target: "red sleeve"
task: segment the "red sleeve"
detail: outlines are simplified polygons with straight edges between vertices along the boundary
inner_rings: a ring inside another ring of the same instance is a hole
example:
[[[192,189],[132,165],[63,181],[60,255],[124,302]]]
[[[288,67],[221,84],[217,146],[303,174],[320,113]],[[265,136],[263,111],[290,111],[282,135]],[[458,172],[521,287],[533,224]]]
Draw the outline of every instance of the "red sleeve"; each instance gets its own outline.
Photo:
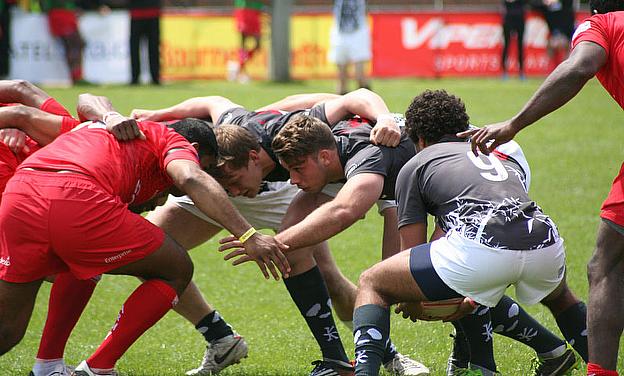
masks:
[[[82,124],[78,120],[72,117],[68,117],[66,116],[62,118],[62,123],[60,131],[60,134],[66,133],[70,131],[80,124]]]
[[[72,117],[72,115],[57,101],[54,98],[50,97],[41,105],[40,109],[45,112],[56,115],[63,116]]]
[[[595,15],[583,21],[577,28],[572,39],[572,48],[575,48],[580,42],[587,41],[593,42],[605,49],[608,56],[609,54],[609,46],[607,29],[608,25],[608,14],[601,14],[599,15]]]
[[[199,164],[199,158],[196,150],[185,138],[173,130],[161,124],[154,122],[145,121],[139,123],[141,128],[145,134],[148,141],[152,141],[156,147],[156,152],[159,157],[160,166],[164,172],[169,162],[180,159],[192,161]]]

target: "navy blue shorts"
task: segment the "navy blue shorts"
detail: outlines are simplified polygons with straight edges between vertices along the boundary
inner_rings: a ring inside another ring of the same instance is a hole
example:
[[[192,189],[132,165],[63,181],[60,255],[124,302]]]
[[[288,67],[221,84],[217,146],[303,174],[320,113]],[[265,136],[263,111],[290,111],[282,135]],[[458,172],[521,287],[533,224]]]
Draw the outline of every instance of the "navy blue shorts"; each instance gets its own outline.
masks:
[[[430,251],[431,243],[427,243],[411,248],[410,253],[410,271],[416,282],[428,300],[433,301],[463,297],[446,285],[436,272],[431,262]]]

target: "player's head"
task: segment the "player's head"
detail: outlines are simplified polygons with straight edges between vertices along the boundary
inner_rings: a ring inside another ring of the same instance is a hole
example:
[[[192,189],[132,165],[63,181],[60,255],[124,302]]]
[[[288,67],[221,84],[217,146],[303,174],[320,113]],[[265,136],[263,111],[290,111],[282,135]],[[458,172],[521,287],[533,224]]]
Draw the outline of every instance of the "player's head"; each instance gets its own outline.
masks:
[[[181,135],[192,144],[196,145],[201,164],[204,169],[209,168],[216,160],[218,153],[218,148],[212,124],[203,120],[192,118],[185,118],[185,119],[169,124],[168,127],[174,130]]]
[[[469,126],[469,118],[464,104],[461,99],[442,90],[427,90],[414,98],[408,108],[405,114],[406,122],[406,129],[409,136],[416,145],[421,140],[428,144],[433,144],[438,142],[445,136],[454,136],[456,133],[467,130]]]
[[[610,12],[620,11],[624,11],[624,0],[590,0],[589,3],[592,14],[602,14]]]
[[[291,118],[279,132],[272,142],[272,147],[284,167],[289,170],[291,183],[306,191],[313,192],[319,192],[328,182],[328,168],[333,156],[337,151],[336,141],[329,127],[318,119],[304,115],[298,115]]]
[[[238,196],[255,197],[259,191],[263,180],[263,172],[259,158],[261,147],[257,139],[248,130],[236,125],[222,125],[214,130],[219,148],[219,156],[216,168],[210,171],[211,175],[218,181],[231,196]]]

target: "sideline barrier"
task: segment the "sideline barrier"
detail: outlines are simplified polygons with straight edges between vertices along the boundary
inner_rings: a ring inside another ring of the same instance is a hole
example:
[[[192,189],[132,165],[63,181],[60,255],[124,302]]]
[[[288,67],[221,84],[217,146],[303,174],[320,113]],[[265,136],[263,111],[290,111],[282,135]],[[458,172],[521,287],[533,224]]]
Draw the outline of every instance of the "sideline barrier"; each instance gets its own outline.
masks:
[[[501,15],[495,12],[427,12],[393,13],[375,12],[370,14],[373,58],[369,68],[373,77],[398,77],[495,76],[500,74],[500,57],[502,49]],[[195,79],[224,79],[228,60],[237,60],[239,39],[233,18],[228,15],[200,12],[184,13],[166,10],[161,19],[161,75],[164,80]],[[79,19],[80,31],[87,42],[83,66],[85,79],[95,83],[126,83],[130,81],[129,41],[129,16],[127,11],[115,11],[105,17],[89,11]],[[61,44],[49,35],[45,15],[30,14],[15,10],[12,26],[12,39],[11,77],[27,79],[36,83],[57,84],[70,84]],[[332,16],[328,13],[296,14],[291,19],[291,76],[296,79],[330,78],[336,76],[336,68],[327,61]],[[527,18],[525,33],[525,72],[530,75],[546,75],[554,66],[545,53],[548,30],[543,18],[531,12]],[[270,42],[269,18],[263,15],[262,50],[247,64],[248,73],[255,79],[267,79]],[[509,53],[510,71],[517,71],[515,42]],[[577,14],[577,20],[585,19],[585,14]],[[143,74],[147,75],[147,64],[143,64]]]

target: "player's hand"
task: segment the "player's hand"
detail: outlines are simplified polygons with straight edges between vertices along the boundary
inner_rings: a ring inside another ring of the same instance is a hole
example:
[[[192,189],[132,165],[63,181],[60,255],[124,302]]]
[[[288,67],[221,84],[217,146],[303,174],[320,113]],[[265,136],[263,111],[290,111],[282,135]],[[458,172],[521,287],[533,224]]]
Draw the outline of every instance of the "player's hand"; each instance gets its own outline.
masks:
[[[269,272],[278,281],[280,277],[279,272],[285,279],[289,275],[291,268],[283,252],[287,250],[288,246],[282,243],[274,237],[261,234],[262,233],[256,233],[243,244],[235,237],[231,236],[219,240],[222,245],[218,248],[220,252],[232,250],[224,256],[225,260],[236,258],[233,262],[234,266],[250,261],[255,261],[266,279],[270,279]]]
[[[137,120],[142,121],[160,121],[164,120],[158,113],[157,111],[152,110],[138,109],[134,109],[131,113],[130,117]]]
[[[473,313],[478,306],[478,303],[467,297],[466,296],[459,306],[456,312],[442,319],[443,322],[450,322],[455,321],[464,317],[465,315]]]
[[[27,135],[22,131],[18,129],[12,128],[5,128],[0,130],[0,142],[4,143],[12,152],[16,154],[22,152],[27,153],[31,150],[26,144]]]
[[[403,302],[396,305],[395,309],[395,313],[402,314],[402,318],[409,319],[413,322],[416,322],[418,320],[427,320],[423,316],[423,307],[421,302]]]
[[[475,155],[477,155],[479,149],[483,154],[487,155],[494,150],[500,145],[512,140],[517,132],[512,126],[510,121],[506,121],[499,123],[485,126],[482,128],[474,128],[463,132],[457,133],[458,137],[466,138],[470,137],[472,150]]]
[[[131,140],[138,138],[142,140],[146,139],[144,134],[139,128],[137,121],[134,119],[126,117],[118,113],[112,112],[106,114],[103,120],[106,125],[107,130],[115,136],[118,140],[125,141]]]
[[[401,135],[401,131],[399,126],[396,122],[393,115],[389,114],[383,114],[377,117],[377,122],[370,134],[370,140],[373,144],[391,147],[395,147],[400,144]]]

